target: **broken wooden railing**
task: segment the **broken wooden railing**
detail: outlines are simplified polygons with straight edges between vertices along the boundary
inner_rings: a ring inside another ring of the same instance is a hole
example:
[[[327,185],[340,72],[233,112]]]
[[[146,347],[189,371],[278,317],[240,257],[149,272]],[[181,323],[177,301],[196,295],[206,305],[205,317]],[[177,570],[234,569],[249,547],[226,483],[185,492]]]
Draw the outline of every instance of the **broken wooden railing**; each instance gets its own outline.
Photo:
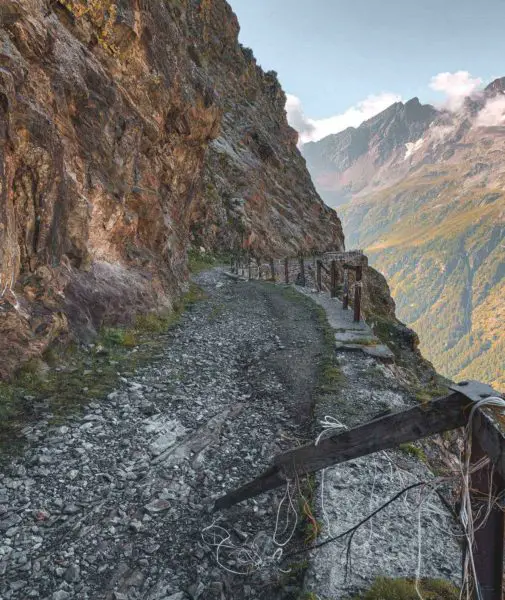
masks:
[[[452,393],[428,403],[377,418],[353,429],[327,437],[317,444],[312,443],[275,456],[271,467],[259,477],[218,499],[213,510],[222,510],[267,491],[285,485],[287,481],[316,472],[330,466],[441,433],[466,426],[472,413],[471,464],[475,464],[484,456],[490,457],[489,465],[472,474],[470,489],[473,513],[478,516],[483,505],[487,505],[489,498],[496,499],[486,520],[475,525],[475,547],[473,554],[477,581],[473,582],[475,595],[478,600],[502,600],[503,585],[504,535],[504,509],[498,502],[505,495],[505,437],[501,427],[494,414],[489,409],[476,407],[476,402],[500,395],[484,383],[470,381],[451,386]]]
[[[346,311],[349,307],[350,296],[349,273],[354,273],[354,291],[353,304],[355,321],[361,321],[361,310],[363,275],[363,267],[367,265],[368,261],[362,250],[351,250],[353,251],[332,252],[311,256],[299,255],[295,257],[279,259],[270,258],[262,259],[257,257],[253,259],[249,253],[234,253],[231,263],[232,272],[251,279],[266,279],[272,281],[283,280],[284,284],[295,283],[302,286],[312,283],[319,292],[327,290],[332,298],[336,298],[340,287],[342,287],[342,308]],[[323,274],[327,276],[325,283]]]

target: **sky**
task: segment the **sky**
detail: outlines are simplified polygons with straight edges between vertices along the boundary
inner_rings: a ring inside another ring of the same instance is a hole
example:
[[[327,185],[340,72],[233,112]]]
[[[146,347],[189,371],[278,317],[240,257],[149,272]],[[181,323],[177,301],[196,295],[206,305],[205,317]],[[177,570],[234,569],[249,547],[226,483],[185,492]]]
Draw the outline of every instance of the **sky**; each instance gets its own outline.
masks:
[[[418,96],[421,101],[457,107],[462,97],[505,74],[505,36],[502,31],[505,20],[505,0],[228,0],[238,16],[241,27],[240,42],[252,48],[259,64],[266,70],[275,70],[288,97],[287,112],[291,124],[300,131],[302,141],[317,139],[351,126],[356,126],[396,101]]]

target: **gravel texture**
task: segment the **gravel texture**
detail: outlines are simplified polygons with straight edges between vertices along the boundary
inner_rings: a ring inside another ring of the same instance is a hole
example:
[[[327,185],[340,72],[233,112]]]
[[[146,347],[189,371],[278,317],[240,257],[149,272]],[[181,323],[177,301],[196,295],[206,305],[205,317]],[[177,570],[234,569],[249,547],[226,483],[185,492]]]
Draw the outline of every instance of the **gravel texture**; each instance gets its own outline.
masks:
[[[306,590],[315,593],[321,599],[341,599],[367,588],[376,577],[415,577],[418,568],[419,552],[419,539],[421,544],[421,576],[448,579],[459,584],[461,569],[461,549],[456,536],[460,534],[450,513],[437,495],[424,488],[422,492],[416,489],[399,499],[360,528],[353,538],[349,563],[347,549],[348,537],[311,552],[309,569],[305,581]],[[432,481],[434,477],[423,460],[398,450],[388,450],[325,469],[323,486],[318,487],[317,516],[324,525],[319,542],[347,531],[406,487],[419,481]],[[339,392],[318,402],[315,411],[315,420],[323,420],[327,414],[347,427],[359,425],[386,411],[404,410],[416,402],[408,388],[403,385],[401,374],[394,364],[384,364],[379,360],[358,352],[336,352],[337,362],[342,376]],[[301,290],[325,309],[330,323],[339,331],[352,326],[337,300],[331,300],[325,295]]]
[[[348,427],[366,420],[382,410],[406,407],[413,399],[400,384],[394,367],[360,353],[336,353],[341,375],[338,394],[320,394],[319,364],[328,357],[328,337],[314,303],[285,286],[231,279],[218,269],[196,277],[208,296],[185,313],[180,324],[165,335],[164,351],[135,375],[123,376],[117,389],[59,425],[51,427],[49,414],[35,425],[25,427],[26,449],[0,473],[0,599],[211,600],[299,600],[307,553],[279,562],[271,559],[278,547],[272,541],[278,506],[285,490],[267,493],[216,516],[210,512],[214,499],[263,472],[274,454],[314,438],[312,415],[314,401],[317,420],[332,414]],[[365,526],[354,538],[352,570],[345,580],[345,544],[332,543],[312,553],[304,587],[322,599],[340,599],[368,585],[376,575],[413,576],[417,567],[418,496],[413,492]],[[337,466],[325,471],[324,504],[330,527],[324,527],[320,541],[349,527],[409,483],[432,476],[422,462],[399,452],[387,452]],[[449,516],[434,495],[422,511],[423,574],[458,580],[460,553],[455,540],[441,532],[452,527]],[[301,549],[306,532],[302,523],[284,550],[284,556]],[[253,553],[261,568],[245,576],[229,572],[250,570],[242,561]],[[293,522],[284,527],[285,502],[277,539],[286,540]],[[323,296],[308,293],[330,313],[337,310],[337,302],[323,302]],[[220,566],[214,544],[222,540],[224,529],[231,537],[219,551]],[[325,523],[320,491],[316,501],[319,520]],[[243,548],[242,553],[228,549],[229,542]],[[337,328],[338,313],[329,319]]]
[[[150,366],[129,377],[122,377],[119,387],[105,398],[91,402],[81,414],[69,417],[63,425],[50,426],[50,415],[24,430],[27,448],[4,467],[0,476],[0,597],[4,600],[35,598],[51,599],[174,600],[261,598],[294,598],[296,590],[280,580],[277,566],[269,562],[258,572],[246,577],[232,575],[216,565],[216,549],[203,543],[201,533],[215,518],[209,510],[215,498],[262,472],[276,452],[306,438],[313,394],[317,381],[317,364],[324,347],[324,337],[314,310],[287,294],[281,285],[232,281],[217,270],[197,276],[208,297],[189,309],[178,326],[166,334],[166,349]],[[276,500],[282,497],[282,490],[232,508],[219,523],[230,531],[232,542],[254,548],[264,558],[275,551],[271,538],[275,526]],[[221,560],[229,570],[242,570],[238,555],[222,549]],[[208,531],[206,540],[213,540],[213,531]]]

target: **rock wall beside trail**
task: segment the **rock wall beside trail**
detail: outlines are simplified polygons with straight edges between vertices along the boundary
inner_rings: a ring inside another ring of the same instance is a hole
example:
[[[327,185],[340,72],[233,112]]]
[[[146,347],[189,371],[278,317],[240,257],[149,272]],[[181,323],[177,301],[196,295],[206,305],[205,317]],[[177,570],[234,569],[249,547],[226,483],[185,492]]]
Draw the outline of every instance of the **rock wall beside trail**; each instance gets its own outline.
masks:
[[[336,213],[324,205],[316,193],[296,145],[296,133],[287,125],[282,91],[274,74],[261,71],[250,52],[238,43],[239,23],[225,0],[3,0],[0,9],[0,376],[6,377],[28,357],[39,355],[54,338],[76,331],[81,339],[90,339],[103,323],[127,322],[136,311],[170,306],[187,281],[187,248],[192,243],[215,249],[246,246],[262,254],[278,255],[313,249],[343,248],[343,234]]]

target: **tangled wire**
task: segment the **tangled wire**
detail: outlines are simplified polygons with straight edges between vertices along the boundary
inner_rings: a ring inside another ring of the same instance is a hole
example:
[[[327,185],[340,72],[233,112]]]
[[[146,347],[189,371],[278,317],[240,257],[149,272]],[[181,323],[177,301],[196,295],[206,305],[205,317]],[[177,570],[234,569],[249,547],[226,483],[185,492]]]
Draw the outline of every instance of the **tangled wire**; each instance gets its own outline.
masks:
[[[312,528],[316,535],[306,541],[314,542],[320,530],[309,503],[303,494],[298,481],[288,481],[284,494],[278,506],[272,540],[275,551],[268,553],[254,542],[238,545],[233,542],[231,533],[216,520],[202,531],[202,540],[209,547],[214,549],[217,563],[226,571],[238,575],[246,575],[268,566],[277,566],[283,573],[288,572],[280,568],[281,561],[300,554],[316,550],[347,537],[345,577],[351,572],[351,548],[356,533],[367,523],[371,523],[373,518],[389,506],[415,489],[421,490],[417,510],[417,526],[418,550],[415,588],[419,598],[423,600],[420,588],[422,565],[422,512],[429,504],[430,499],[443,485],[452,484],[461,486],[461,505],[459,516],[462,533],[442,530],[444,534],[462,537],[466,544],[462,586],[460,592],[460,599],[470,600],[475,591],[477,599],[482,600],[482,595],[478,585],[474,556],[476,531],[484,527],[494,507],[502,507],[502,497],[493,497],[491,488],[484,504],[477,509],[472,501],[471,477],[490,465],[490,459],[486,457],[471,465],[472,421],[476,410],[483,407],[505,408],[505,400],[498,397],[490,397],[476,403],[472,408],[464,435],[464,457],[459,464],[459,472],[427,481],[417,481],[406,486],[392,497],[344,532],[331,537],[331,523],[324,504],[326,470],[322,471],[320,484],[321,512],[329,538],[285,555],[284,550],[293,538],[301,518],[312,524]],[[322,430],[315,440],[315,446],[327,435],[347,427],[333,417],[327,416],[320,422]],[[391,457],[385,452],[381,452],[390,464],[391,475],[396,474],[401,482],[405,484],[401,469],[396,468]],[[377,467],[374,461],[375,471],[369,505],[371,509],[377,475]],[[295,505],[294,492],[298,493],[301,516]],[[222,559],[223,551],[227,551],[227,566]],[[495,467],[491,464],[490,475],[491,481]],[[430,512],[441,515],[441,511],[430,509]]]

